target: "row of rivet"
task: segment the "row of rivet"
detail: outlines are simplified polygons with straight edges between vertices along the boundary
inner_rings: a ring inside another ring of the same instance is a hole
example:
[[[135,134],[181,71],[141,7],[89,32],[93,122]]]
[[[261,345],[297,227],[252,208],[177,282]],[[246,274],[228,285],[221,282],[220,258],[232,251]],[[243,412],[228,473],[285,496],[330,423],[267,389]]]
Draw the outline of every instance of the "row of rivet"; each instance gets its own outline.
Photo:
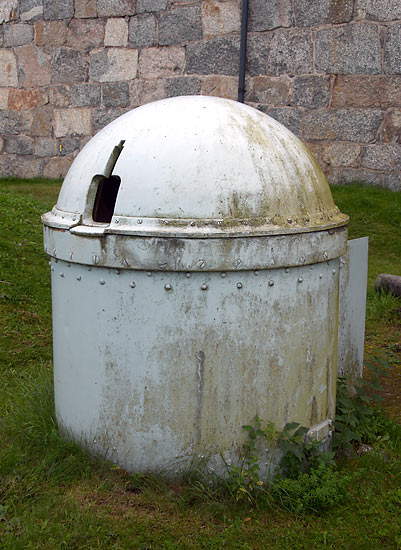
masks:
[[[164,287],[168,292],[173,288],[171,284],[167,283]],[[205,283],[203,283],[200,288],[203,290],[208,290],[209,286]],[[236,285],[238,289],[242,289],[243,285],[242,281],[237,283]],[[274,280],[269,280],[267,284],[271,287],[274,286]],[[299,284],[303,283],[303,277],[298,277],[297,281]],[[130,288],[135,288],[136,284],[133,280],[130,284]],[[100,285],[104,285],[106,281],[102,279],[98,281]],[[81,280],[81,275],[79,275],[75,278],[79,281]],[[322,279],[324,274],[320,273],[318,278]],[[332,274],[335,275],[336,273],[336,269],[332,269]],[[64,273],[60,271],[60,277],[64,277]],[[222,276],[225,275],[224,271],[221,275]],[[148,272],[149,277],[151,274],[151,272]],[[51,270],[54,271],[54,267],[52,267]],[[187,273],[186,276],[191,275]]]
[[[347,263],[342,259],[341,258],[339,265],[339,269],[343,269],[341,268]],[[186,272],[185,274],[186,278],[188,278],[192,277],[192,273],[190,272]],[[148,277],[152,277],[154,272],[148,270],[147,275]],[[224,278],[226,277],[227,273],[223,271],[220,274],[221,277]],[[253,272],[255,276],[258,276],[260,272],[259,270],[254,270]],[[289,269],[288,267],[284,269],[285,273],[289,273],[290,271],[290,267]],[[118,275],[122,272],[118,269],[116,269],[115,272]],[[92,270],[91,266],[88,266],[86,270],[90,271]],[[67,263],[67,267],[71,267],[71,263]],[[310,266],[311,271],[314,267],[314,265],[310,265]],[[333,269],[332,272],[334,274],[336,273],[336,269]],[[57,259],[55,259],[55,263],[59,263]],[[49,265],[53,265],[51,261],[49,261]],[[330,261],[327,261],[327,265],[330,265]],[[320,274],[320,278],[322,278],[324,274]],[[54,268],[52,268],[53,272]],[[303,281],[298,281],[301,282]]]
[[[206,261],[203,259],[199,259],[196,263],[199,268],[204,269],[206,266]],[[92,255],[92,261],[93,265],[99,265],[100,261],[100,257],[97,255]],[[242,260],[238,258],[233,262],[233,267],[238,267],[242,264]],[[165,270],[168,266],[168,263],[160,263],[159,266],[161,270]],[[323,258],[327,261],[327,265],[330,265],[330,260],[328,260],[328,256],[327,252],[323,252]],[[299,262],[302,266],[306,261],[304,257],[299,257]],[[128,260],[124,258],[123,260],[123,264],[128,267],[130,266]],[[70,252],[70,259],[72,262],[73,256],[73,252]],[[275,261],[271,259],[271,266],[274,267]],[[342,258],[340,264],[344,266],[345,262]],[[56,249],[53,250],[53,255],[56,256]],[[58,262],[58,258],[54,258],[55,262]],[[310,268],[313,269],[313,263]],[[288,272],[287,269],[286,267],[286,272]]]

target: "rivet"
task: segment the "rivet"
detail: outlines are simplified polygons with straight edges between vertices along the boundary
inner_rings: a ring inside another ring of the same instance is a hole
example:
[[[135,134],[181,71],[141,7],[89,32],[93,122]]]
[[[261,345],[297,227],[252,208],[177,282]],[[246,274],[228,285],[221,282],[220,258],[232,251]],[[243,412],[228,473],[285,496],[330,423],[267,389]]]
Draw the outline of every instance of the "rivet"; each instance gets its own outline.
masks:
[[[55,263],[58,263],[58,259],[56,258],[54,259]]]
[[[290,225],[292,223],[292,219],[290,218],[288,218],[287,221]]]
[[[168,220],[164,220],[163,222],[166,226],[167,224],[168,226],[169,222]]]
[[[179,457],[179,455],[175,455],[175,458],[178,459]]]
[[[60,277],[64,277],[64,273],[62,271],[60,274]]]
[[[98,263],[99,265],[100,258],[99,260],[99,256],[95,255],[93,255],[92,260],[93,264],[97,265]]]
[[[303,257],[301,257],[300,260],[301,263],[304,263],[305,262],[305,258]]]
[[[91,267],[90,266],[86,268],[88,269],[86,270],[91,271]]]
[[[242,263],[241,259],[237,258],[239,259],[236,259],[233,265],[235,266],[233,267],[237,267]]]
[[[120,270],[118,269],[117,268],[115,272],[118,276],[120,274]]]
[[[170,291],[172,288],[171,284],[167,284],[164,286],[165,290]]]
[[[310,266],[310,270],[313,270],[313,267],[315,266],[311,265]]]
[[[93,443],[96,443],[98,441],[95,439],[94,438]]]
[[[309,222],[310,220],[309,216],[308,218],[307,216],[305,219],[306,222]]]
[[[258,270],[254,270],[254,275],[257,276],[259,275],[259,271]]]
[[[138,219],[137,222],[137,224],[142,224],[142,219]]]
[[[266,224],[271,224],[271,219],[267,218],[266,220]]]
[[[336,274],[336,269],[333,269],[332,272],[333,275]]]
[[[189,272],[188,271],[185,275],[186,278],[191,278],[192,274]]]
[[[55,269],[53,265],[51,268],[51,271],[54,271]]]
[[[71,266],[71,264],[69,263],[67,263],[67,267],[70,268]]]
[[[71,261],[73,258],[73,252],[71,252],[69,257]]]
[[[226,277],[226,272],[221,272],[220,275],[223,279],[224,278]]]
[[[114,219],[114,223],[117,224],[119,224],[119,220],[118,219]]]
[[[193,220],[191,223],[190,221],[190,226],[194,227],[196,224]]]
[[[236,286],[237,286],[238,289],[241,289],[243,286],[241,282],[238,282]]]
[[[274,286],[274,281],[272,280],[271,279],[268,283],[269,286]]]
[[[207,290],[208,289],[208,285],[204,283],[204,284],[201,285],[201,289],[203,290]]]
[[[100,280],[99,283],[100,285],[104,285],[105,283],[105,281],[104,280]]]
[[[147,274],[148,277],[152,277],[152,272],[148,271]]]
[[[324,259],[327,259],[328,257],[328,256],[327,252],[324,252],[323,255]]]
[[[50,265],[52,265],[51,259],[48,263]]]
[[[285,268],[285,273],[289,273],[289,268],[287,268],[289,267]]]
[[[298,278],[298,283],[302,283],[303,282],[303,278],[301,277]]]
[[[72,221],[76,221],[76,216],[73,216],[72,219]]]
[[[165,261],[164,263],[160,263],[159,266],[159,268],[163,270],[167,268],[168,265]]]
[[[323,274],[321,272],[319,275],[320,280],[321,279],[323,278]]]
[[[275,262],[273,258],[270,263],[271,266],[274,266],[275,264]]]
[[[57,254],[56,253],[56,248],[54,248],[53,251],[53,255]]]
[[[127,259],[125,257],[123,260],[123,264],[127,266],[128,268],[130,264],[129,263]]]
[[[327,263],[327,265],[330,265],[330,260],[328,260]]]
[[[81,276],[79,275],[75,278],[79,281],[81,280]]]
[[[132,288],[135,288],[136,286],[136,284],[133,280],[130,284],[131,289]]]
[[[116,449],[115,445],[114,447],[113,445],[113,451],[117,450]]]
[[[200,268],[204,268],[205,266],[205,261],[203,259],[199,259],[198,264]]]

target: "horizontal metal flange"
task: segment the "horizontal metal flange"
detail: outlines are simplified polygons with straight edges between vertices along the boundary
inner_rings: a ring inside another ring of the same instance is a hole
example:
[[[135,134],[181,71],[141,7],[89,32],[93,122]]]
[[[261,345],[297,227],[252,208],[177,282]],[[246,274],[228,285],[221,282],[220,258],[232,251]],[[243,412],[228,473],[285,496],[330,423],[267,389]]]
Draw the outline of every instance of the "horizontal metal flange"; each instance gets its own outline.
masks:
[[[158,271],[232,271],[270,269],[315,264],[340,257],[347,251],[347,227],[306,233],[252,237],[191,239],[179,238],[147,237],[108,234],[100,236],[77,235],[66,230],[44,226],[44,250],[51,256],[69,262],[123,269]]]

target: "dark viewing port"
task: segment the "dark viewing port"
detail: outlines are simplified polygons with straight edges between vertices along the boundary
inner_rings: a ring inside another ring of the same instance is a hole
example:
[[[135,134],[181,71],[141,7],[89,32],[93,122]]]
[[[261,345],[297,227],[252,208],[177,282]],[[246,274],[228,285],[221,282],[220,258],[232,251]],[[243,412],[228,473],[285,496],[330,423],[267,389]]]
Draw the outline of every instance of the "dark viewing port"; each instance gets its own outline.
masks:
[[[110,223],[113,215],[116,201],[121,181],[120,176],[114,176],[107,177],[103,177],[98,186],[92,214],[93,221],[103,223]]]

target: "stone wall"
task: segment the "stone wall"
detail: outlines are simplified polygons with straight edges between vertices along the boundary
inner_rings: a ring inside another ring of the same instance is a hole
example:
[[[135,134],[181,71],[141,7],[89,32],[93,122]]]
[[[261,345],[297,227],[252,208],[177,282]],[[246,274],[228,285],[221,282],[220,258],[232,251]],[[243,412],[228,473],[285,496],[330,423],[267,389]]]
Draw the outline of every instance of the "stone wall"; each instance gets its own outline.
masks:
[[[73,158],[91,136],[113,119],[131,108],[160,98],[189,94],[215,95],[237,99],[241,0],[3,0],[0,9],[0,176],[57,177],[65,174]],[[308,143],[332,183],[360,180],[397,190],[401,187],[401,0],[249,0],[250,12],[247,57],[246,102],[279,120]]]

